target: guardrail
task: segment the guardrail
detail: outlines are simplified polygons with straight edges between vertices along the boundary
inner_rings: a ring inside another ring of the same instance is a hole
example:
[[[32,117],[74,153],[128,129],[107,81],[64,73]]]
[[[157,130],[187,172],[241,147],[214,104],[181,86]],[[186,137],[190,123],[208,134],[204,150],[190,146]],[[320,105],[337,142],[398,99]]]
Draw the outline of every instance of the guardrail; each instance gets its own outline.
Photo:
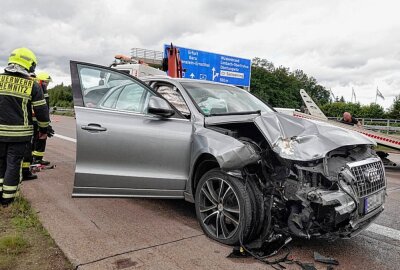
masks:
[[[392,133],[400,133],[400,120],[398,119],[383,119],[363,118],[356,118],[362,125],[365,129],[378,131],[383,132],[387,134]],[[343,118],[339,117],[328,117],[329,120],[335,120],[339,121]]]
[[[61,113],[65,113],[69,112],[74,113],[74,109],[72,108],[66,108],[54,107],[50,107],[50,114],[53,114],[58,112]]]
[[[62,108],[56,107],[56,109],[52,108],[51,109],[55,111],[71,111],[71,112],[75,110],[72,108]]]

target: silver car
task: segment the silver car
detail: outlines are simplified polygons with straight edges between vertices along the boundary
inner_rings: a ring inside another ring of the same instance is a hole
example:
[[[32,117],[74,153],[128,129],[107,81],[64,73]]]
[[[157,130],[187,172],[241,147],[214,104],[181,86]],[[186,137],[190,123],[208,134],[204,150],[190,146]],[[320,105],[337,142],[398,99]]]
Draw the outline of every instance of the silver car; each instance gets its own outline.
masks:
[[[283,235],[288,235],[303,238],[347,238],[356,235],[377,217],[384,209],[386,181],[383,165],[373,150],[374,142],[362,135],[324,123],[296,118],[278,113],[248,92],[236,87],[212,82],[162,77],[151,77],[141,80],[107,67],[71,61],[71,71],[77,128],[77,158],[73,196],[140,197],[183,199],[194,203],[198,220],[206,235],[224,244],[230,244],[273,241]],[[109,78],[108,83],[104,82],[103,78]]]

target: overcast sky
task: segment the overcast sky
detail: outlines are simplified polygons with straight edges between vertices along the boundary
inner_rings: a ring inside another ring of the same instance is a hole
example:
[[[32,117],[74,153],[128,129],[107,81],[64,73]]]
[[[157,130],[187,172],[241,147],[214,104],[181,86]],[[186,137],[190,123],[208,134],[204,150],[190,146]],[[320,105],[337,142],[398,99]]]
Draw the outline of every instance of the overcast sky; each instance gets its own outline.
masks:
[[[132,47],[151,49],[162,51],[163,44],[172,42],[179,46],[246,58],[260,57],[272,61],[275,65],[304,70],[307,74],[316,78],[320,84],[332,89],[335,95],[344,96],[346,100],[351,100],[351,88],[354,87],[359,102],[366,104],[374,101],[377,85],[384,96],[386,100],[378,99],[378,103],[386,108],[392,104],[394,96],[400,94],[400,2],[395,0],[372,1],[368,0],[333,0],[329,1],[313,0],[254,0],[250,1],[238,0],[167,1],[103,0],[90,1],[86,0],[45,0],[41,1],[1,0],[0,5],[2,12],[0,19],[0,66],[4,67],[11,50],[17,47],[28,47],[36,53],[39,62],[38,69],[50,72],[56,83],[70,83],[69,70],[70,59],[107,65],[111,63],[115,54],[120,53],[129,54]]]

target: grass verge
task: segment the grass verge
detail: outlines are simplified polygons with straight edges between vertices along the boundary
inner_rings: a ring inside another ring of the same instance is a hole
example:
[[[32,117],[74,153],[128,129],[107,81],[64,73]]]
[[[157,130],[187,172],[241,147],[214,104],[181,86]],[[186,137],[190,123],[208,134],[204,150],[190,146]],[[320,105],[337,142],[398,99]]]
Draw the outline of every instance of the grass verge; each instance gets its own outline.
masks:
[[[40,222],[37,215],[31,207],[29,203],[23,197],[19,196],[14,203],[8,207],[4,208],[0,206],[0,270],[17,270],[28,269],[37,270],[57,269],[68,270],[73,269],[71,265],[62,252],[56,245]]]

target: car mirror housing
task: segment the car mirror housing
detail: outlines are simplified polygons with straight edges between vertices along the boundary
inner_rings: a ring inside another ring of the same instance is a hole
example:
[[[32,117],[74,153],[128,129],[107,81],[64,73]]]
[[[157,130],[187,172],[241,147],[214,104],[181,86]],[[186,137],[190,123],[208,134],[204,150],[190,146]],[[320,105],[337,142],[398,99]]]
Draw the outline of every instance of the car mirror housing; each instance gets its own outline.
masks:
[[[148,109],[148,113],[154,114],[157,115],[164,117],[170,117],[175,114],[175,112],[168,103],[168,102],[161,98],[160,97],[152,96],[149,101]]]

